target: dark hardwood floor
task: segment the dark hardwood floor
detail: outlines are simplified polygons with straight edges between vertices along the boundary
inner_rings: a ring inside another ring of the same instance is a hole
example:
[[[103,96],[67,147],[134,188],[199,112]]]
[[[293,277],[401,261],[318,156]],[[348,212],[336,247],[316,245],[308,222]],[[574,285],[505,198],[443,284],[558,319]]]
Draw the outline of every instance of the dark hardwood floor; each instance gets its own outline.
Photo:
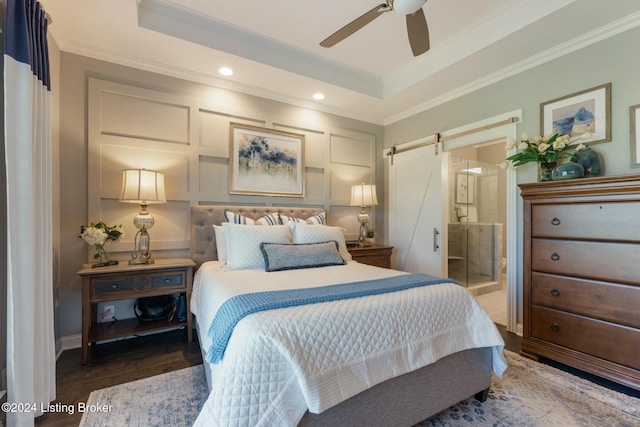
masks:
[[[57,361],[57,399],[51,404],[73,405],[76,409],[78,402],[87,402],[91,391],[108,387],[188,367],[202,363],[200,350],[194,333],[194,343],[188,343],[186,337],[185,328],[178,330],[102,344],[90,348],[88,365],[81,366],[81,349],[65,350]],[[83,415],[77,411],[73,414],[65,413],[48,413],[36,419],[36,425],[58,427],[78,426]]]

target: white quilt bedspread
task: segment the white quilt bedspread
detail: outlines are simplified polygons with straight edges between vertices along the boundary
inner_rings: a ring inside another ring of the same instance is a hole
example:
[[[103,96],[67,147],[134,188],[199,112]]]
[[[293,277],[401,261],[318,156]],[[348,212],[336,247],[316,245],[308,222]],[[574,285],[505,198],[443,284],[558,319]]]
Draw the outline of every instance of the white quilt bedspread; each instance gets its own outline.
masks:
[[[468,291],[456,284],[444,283],[373,296],[272,310],[251,314],[239,322],[231,337],[222,362],[212,366],[212,390],[196,422],[195,426],[295,426],[307,410],[313,413],[319,413],[379,383],[430,364],[447,355],[470,348],[493,347],[493,370],[499,377],[507,367],[502,355],[504,342],[492,321]],[[386,277],[404,273],[351,262],[344,266],[267,273],[259,270],[223,271],[220,262],[208,262],[199,269],[194,280],[191,308],[198,321],[198,333],[202,347],[207,349],[211,342],[207,332],[217,310],[232,295],[249,292],[319,286]]]

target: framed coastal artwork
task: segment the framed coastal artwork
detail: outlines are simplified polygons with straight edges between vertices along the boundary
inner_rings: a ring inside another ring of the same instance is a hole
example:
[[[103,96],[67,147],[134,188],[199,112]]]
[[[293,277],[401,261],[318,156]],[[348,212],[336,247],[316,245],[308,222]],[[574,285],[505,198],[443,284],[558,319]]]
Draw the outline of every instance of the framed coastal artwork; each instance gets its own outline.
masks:
[[[236,123],[230,123],[229,194],[238,194],[300,197],[304,197],[304,135],[271,129]]]
[[[591,136],[581,142],[589,144],[611,141],[611,83],[601,85],[540,104],[540,127],[541,135],[566,134],[573,138],[587,133]]]

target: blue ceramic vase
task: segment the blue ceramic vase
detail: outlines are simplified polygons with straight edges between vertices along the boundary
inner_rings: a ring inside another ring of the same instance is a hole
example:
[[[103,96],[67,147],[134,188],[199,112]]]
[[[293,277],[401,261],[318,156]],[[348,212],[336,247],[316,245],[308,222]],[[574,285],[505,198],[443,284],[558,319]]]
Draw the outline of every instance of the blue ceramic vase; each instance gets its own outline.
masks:
[[[601,160],[597,152],[594,151],[587,147],[583,149],[578,151],[572,156],[572,160],[582,165],[584,169],[584,177],[596,177],[602,175],[602,167]]]
[[[552,176],[553,180],[559,180],[574,179],[582,177],[584,173],[584,169],[582,165],[578,163],[570,162],[559,164],[553,168],[552,172]]]

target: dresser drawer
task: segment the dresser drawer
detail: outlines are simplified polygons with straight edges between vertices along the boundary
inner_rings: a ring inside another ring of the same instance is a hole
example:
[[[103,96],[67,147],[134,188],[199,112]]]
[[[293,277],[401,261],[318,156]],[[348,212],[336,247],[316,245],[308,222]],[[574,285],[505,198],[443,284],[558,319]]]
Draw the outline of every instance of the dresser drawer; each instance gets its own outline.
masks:
[[[605,203],[555,204],[533,205],[531,211],[531,228],[533,237],[563,238],[593,240],[609,240],[640,241],[640,227],[635,226],[634,222],[640,215],[640,202],[611,202]]]
[[[640,306],[640,287],[621,285],[604,282],[585,280],[569,277],[533,272],[531,276],[531,301],[533,305],[538,305],[587,316],[640,329],[640,316],[637,311]]]
[[[632,284],[640,284],[640,244],[570,241],[534,238],[532,242],[531,264],[532,270],[591,279],[597,279]]]
[[[531,336],[549,342],[636,369],[640,369],[640,330],[551,309],[537,306],[532,306]]]

